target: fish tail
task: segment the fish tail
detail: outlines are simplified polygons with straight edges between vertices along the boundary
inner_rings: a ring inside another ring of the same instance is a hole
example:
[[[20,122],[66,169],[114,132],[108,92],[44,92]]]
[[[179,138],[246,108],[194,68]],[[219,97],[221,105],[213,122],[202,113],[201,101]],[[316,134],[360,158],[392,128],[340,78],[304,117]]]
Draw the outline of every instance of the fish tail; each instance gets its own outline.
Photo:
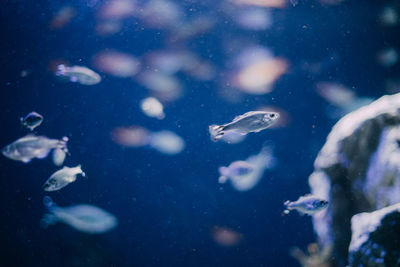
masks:
[[[79,167],[81,172],[81,174],[80,172],[81,176],[87,178],[87,177],[86,173],[82,170],[80,163],[77,167]]]
[[[290,213],[290,210],[289,209],[285,209],[281,214],[281,216],[284,216]]]
[[[59,148],[63,151],[68,155],[70,155],[69,151],[67,147],[67,143],[69,140],[69,138],[65,136],[60,140],[59,141]]]
[[[56,75],[59,76],[64,75],[65,73],[66,68],[64,64],[61,64],[57,66],[57,68]]]
[[[283,203],[286,207],[286,209],[280,214],[283,216],[284,216],[290,213],[291,208],[289,206],[291,202],[288,200],[287,200]]]
[[[223,136],[225,132],[224,133],[224,128],[226,128],[222,125],[210,125],[209,128],[209,132],[211,136],[211,139],[216,142],[217,141]]]

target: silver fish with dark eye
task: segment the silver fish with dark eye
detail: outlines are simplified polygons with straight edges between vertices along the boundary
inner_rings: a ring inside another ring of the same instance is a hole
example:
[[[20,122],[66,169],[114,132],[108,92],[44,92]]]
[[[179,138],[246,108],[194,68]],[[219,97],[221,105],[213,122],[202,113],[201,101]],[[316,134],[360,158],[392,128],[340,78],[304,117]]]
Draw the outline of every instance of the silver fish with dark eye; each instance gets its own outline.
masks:
[[[290,202],[292,201],[287,201],[283,204],[287,207],[286,208],[283,212],[283,214],[287,214],[292,210],[297,210],[301,215],[305,214],[312,215],[326,208],[329,202],[325,200],[317,197],[313,195],[306,195],[301,197],[296,201]]]
[[[210,125],[209,130],[212,140],[215,141],[219,140],[226,132],[234,132],[243,135],[245,135],[251,132],[258,132],[265,129],[269,127],[278,120],[280,116],[278,112],[256,111],[251,111],[239,116],[235,117],[232,122],[221,125]]]
[[[8,158],[26,163],[30,162],[32,159],[36,158],[41,159],[47,157],[50,151],[54,149],[61,149],[63,152],[68,154],[67,144],[68,138],[64,136],[61,140],[55,139],[50,139],[44,136],[38,136],[30,134],[23,137],[8,145],[1,150],[2,154]]]
[[[36,112],[30,112],[28,115],[23,118],[20,118],[21,122],[22,125],[26,128],[30,129],[31,131],[33,130],[41,124],[43,120],[43,116]]]
[[[82,171],[81,166],[82,165],[79,165],[75,167],[68,167],[64,166],[64,167],[53,174],[50,177],[45,183],[42,188],[46,191],[56,191],[66,186],[70,183],[74,182],[76,179],[78,174],[82,175],[84,177],[86,176],[84,172]]]
[[[84,85],[92,85],[97,84],[101,81],[101,77],[99,74],[88,68],[83,66],[74,66],[68,67],[62,64],[58,65],[58,69],[57,70],[56,75],[62,77],[69,79],[69,81],[73,82],[77,82]]]

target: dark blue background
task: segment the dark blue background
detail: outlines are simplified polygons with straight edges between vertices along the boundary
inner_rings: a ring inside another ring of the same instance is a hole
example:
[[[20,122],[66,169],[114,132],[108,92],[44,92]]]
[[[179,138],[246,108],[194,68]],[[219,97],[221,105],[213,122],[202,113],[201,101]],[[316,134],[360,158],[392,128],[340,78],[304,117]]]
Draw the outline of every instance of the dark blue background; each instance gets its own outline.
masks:
[[[91,58],[97,52],[109,47],[138,56],[165,46],[162,31],[125,28],[123,33],[104,39],[93,34],[95,11],[101,3],[90,9],[83,1],[0,1],[0,56],[1,120],[0,147],[4,146],[27,133],[19,125],[19,117],[34,110],[46,116],[44,122],[38,129],[38,133],[55,138],[70,135],[69,146],[72,156],[67,159],[66,166],[81,164],[89,177],[50,195],[62,206],[84,203],[97,205],[115,214],[120,222],[118,228],[106,234],[93,236],[81,233],[61,223],[43,230],[39,223],[44,212],[42,184],[57,168],[47,159],[24,164],[0,156],[0,265],[5,266],[295,266],[296,262],[288,254],[289,247],[296,246],[304,247],[315,240],[310,217],[293,215],[281,217],[283,202],[309,192],[307,179],[313,168],[313,161],[335,121],[328,119],[326,112],[328,104],[315,93],[315,83],[319,81],[337,81],[355,89],[356,93],[363,96],[378,97],[384,94],[385,79],[398,77],[399,65],[386,69],[376,63],[377,51],[387,46],[399,47],[399,27],[383,27],[378,21],[378,15],[384,4],[377,1],[345,1],[337,6],[325,6],[313,1],[300,1],[297,6],[273,11],[274,24],[268,32],[248,33],[224,22],[223,10],[211,1],[202,4],[198,12],[210,13],[218,19],[217,25],[210,33],[191,39],[187,45],[203,57],[211,57],[219,72],[223,70],[225,56],[234,56],[225,51],[221,39],[230,35],[241,35],[269,48],[276,54],[289,59],[291,70],[278,81],[273,92],[263,96],[246,96],[240,104],[225,103],[217,93],[218,81],[202,82],[185,78],[185,97],[167,106],[167,118],[161,121],[144,117],[137,105],[149,92],[132,80],[103,75],[103,81],[94,87],[58,82],[48,68],[49,61],[56,58],[64,58],[78,65],[91,66]],[[286,110],[292,117],[288,127],[250,135],[244,142],[234,145],[210,142],[208,124],[228,121],[237,115],[253,109],[260,105],[274,105]],[[244,193],[234,191],[231,186],[217,184],[218,167],[256,153],[266,140],[273,141],[279,165],[273,170],[265,172],[263,180],[252,190]],[[166,156],[149,149],[124,149],[111,141],[110,133],[116,126],[141,125],[153,130],[169,129],[184,137],[187,146],[183,153],[175,156]],[[214,225],[226,226],[243,234],[243,241],[236,247],[221,247],[212,240],[211,231]],[[49,29],[49,22],[56,11],[67,3],[77,8],[79,14],[63,29],[57,32]],[[318,73],[303,71],[300,66],[305,62],[324,62],[324,68]],[[183,10],[199,6],[194,0],[181,3]],[[19,77],[22,70],[29,70],[30,74],[24,78]]]

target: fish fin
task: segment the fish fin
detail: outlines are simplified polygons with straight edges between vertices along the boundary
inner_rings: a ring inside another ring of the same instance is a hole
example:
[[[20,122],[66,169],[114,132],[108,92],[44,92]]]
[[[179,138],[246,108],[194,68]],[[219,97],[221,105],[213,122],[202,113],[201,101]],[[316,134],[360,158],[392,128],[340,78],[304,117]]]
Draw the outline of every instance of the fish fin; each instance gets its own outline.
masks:
[[[37,156],[38,159],[42,159],[47,157],[50,151],[51,150],[44,150],[38,155]]]
[[[43,199],[43,203],[46,208],[50,209],[54,207],[57,207],[57,204],[53,201],[51,197],[47,196],[46,195]]]
[[[219,173],[224,176],[227,176],[227,173],[229,168],[224,166],[222,166],[218,168]]]
[[[218,182],[221,184],[226,183],[226,182],[228,179],[228,177],[223,175],[219,177]]]
[[[77,82],[78,80],[79,79],[75,76],[71,76],[70,79],[71,82]]]
[[[291,202],[288,200],[287,199],[284,203],[285,206],[289,206],[287,205]]]
[[[251,111],[247,112],[241,115],[236,116],[233,120],[232,122],[235,122],[249,115],[252,115],[250,114],[255,112],[254,111]]]
[[[222,125],[210,125],[209,128],[209,132],[211,136],[211,139],[215,142],[219,140],[224,134],[224,126]]]
[[[28,163],[32,160],[28,158],[27,158],[23,158],[20,160],[24,163]]]
[[[308,214],[299,210],[297,210],[300,215],[303,216]]]
[[[42,219],[41,218],[40,225],[41,227],[46,229],[49,225],[52,225],[56,223],[57,221],[57,217],[52,214],[45,214]]]

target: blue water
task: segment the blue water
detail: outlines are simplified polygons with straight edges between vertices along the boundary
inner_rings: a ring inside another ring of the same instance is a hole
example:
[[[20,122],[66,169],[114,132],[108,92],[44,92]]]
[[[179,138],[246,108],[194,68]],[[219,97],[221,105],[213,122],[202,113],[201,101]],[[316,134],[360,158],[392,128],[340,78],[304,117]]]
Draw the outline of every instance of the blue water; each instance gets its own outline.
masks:
[[[213,1],[176,1],[189,16],[195,14],[210,15],[218,20],[212,30],[181,43],[167,44],[168,30],[142,27],[140,19],[129,19],[118,34],[102,37],[94,34],[96,14],[104,3],[100,1],[72,1],[68,4],[76,9],[77,15],[61,30],[50,29],[49,23],[56,12],[70,1],[13,1],[0,2],[0,47],[1,125],[0,146],[3,147],[28,133],[19,124],[19,118],[34,110],[46,117],[36,132],[54,138],[70,136],[68,146],[71,153],[66,162],[67,167],[81,164],[88,177],[50,195],[61,207],[82,203],[93,204],[113,213],[120,220],[117,229],[101,235],[88,235],[61,223],[43,230],[39,225],[45,209],[41,201],[46,194],[40,186],[57,169],[48,158],[25,164],[0,157],[0,265],[5,266],[298,266],[288,253],[292,246],[303,248],[315,240],[310,217],[293,214],[282,217],[283,202],[309,192],[307,179],[313,168],[313,162],[336,120],[328,117],[326,111],[329,104],[315,92],[315,83],[321,81],[341,82],[361,96],[378,97],[386,93],[384,84],[387,79],[399,77],[399,64],[389,68],[381,67],[376,60],[378,50],[390,46],[399,47],[398,27],[382,27],[377,18],[385,3],[346,1],[338,5],[323,5],[315,1],[300,1],[294,8],[290,4],[284,9],[271,9],[273,24],[269,30],[252,32],[241,29],[226,18],[221,6]],[[91,58],[102,49],[113,49],[139,57],[166,47],[178,48],[183,46],[216,65],[217,78],[204,82],[179,74],[184,86],[184,96],[165,107],[166,117],[163,121],[147,117],[139,110],[139,102],[150,93],[133,79],[119,78],[101,73],[104,81],[94,86],[60,82],[49,69],[49,61],[62,58],[76,65],[91,66]],[[226,58],[235,56],[224,50],[223,39],[238,37],[267,47],[277,56],[287,58],[290,70],[276,82],[272,93],[259,96],[245,95],[239,103],[225,102],[216,91],[221,84],[217,77],[226,68]],[[256,109],[259,105],[272,105],[289,112],[291,120],[287,127],[251,134],[240,144],[213,143],[209,138],[208,124],[227,122],[237,115]],[[259,152],[266,140],[274,145],[274,153],[278,161],[276,168],[266,171],[260,183],[249,192],[237,192],[228,184],[218,185],[218,167]],[[154,131],[168,129],[183,137],[186,143],[185,151],[177,155],[169,156],[148,148],[124,148],[111,141],[110,132],[117,126],[140,125]],[[225,226],[240,233],[244,236],[237,246],[225,247],[214,242],[211,233],[214,226]],[[319,62],[323,65],[317,73],[306,72],[300,67],[303,62]],[[29,70],[27,77],[19,77],[22,70]]]

